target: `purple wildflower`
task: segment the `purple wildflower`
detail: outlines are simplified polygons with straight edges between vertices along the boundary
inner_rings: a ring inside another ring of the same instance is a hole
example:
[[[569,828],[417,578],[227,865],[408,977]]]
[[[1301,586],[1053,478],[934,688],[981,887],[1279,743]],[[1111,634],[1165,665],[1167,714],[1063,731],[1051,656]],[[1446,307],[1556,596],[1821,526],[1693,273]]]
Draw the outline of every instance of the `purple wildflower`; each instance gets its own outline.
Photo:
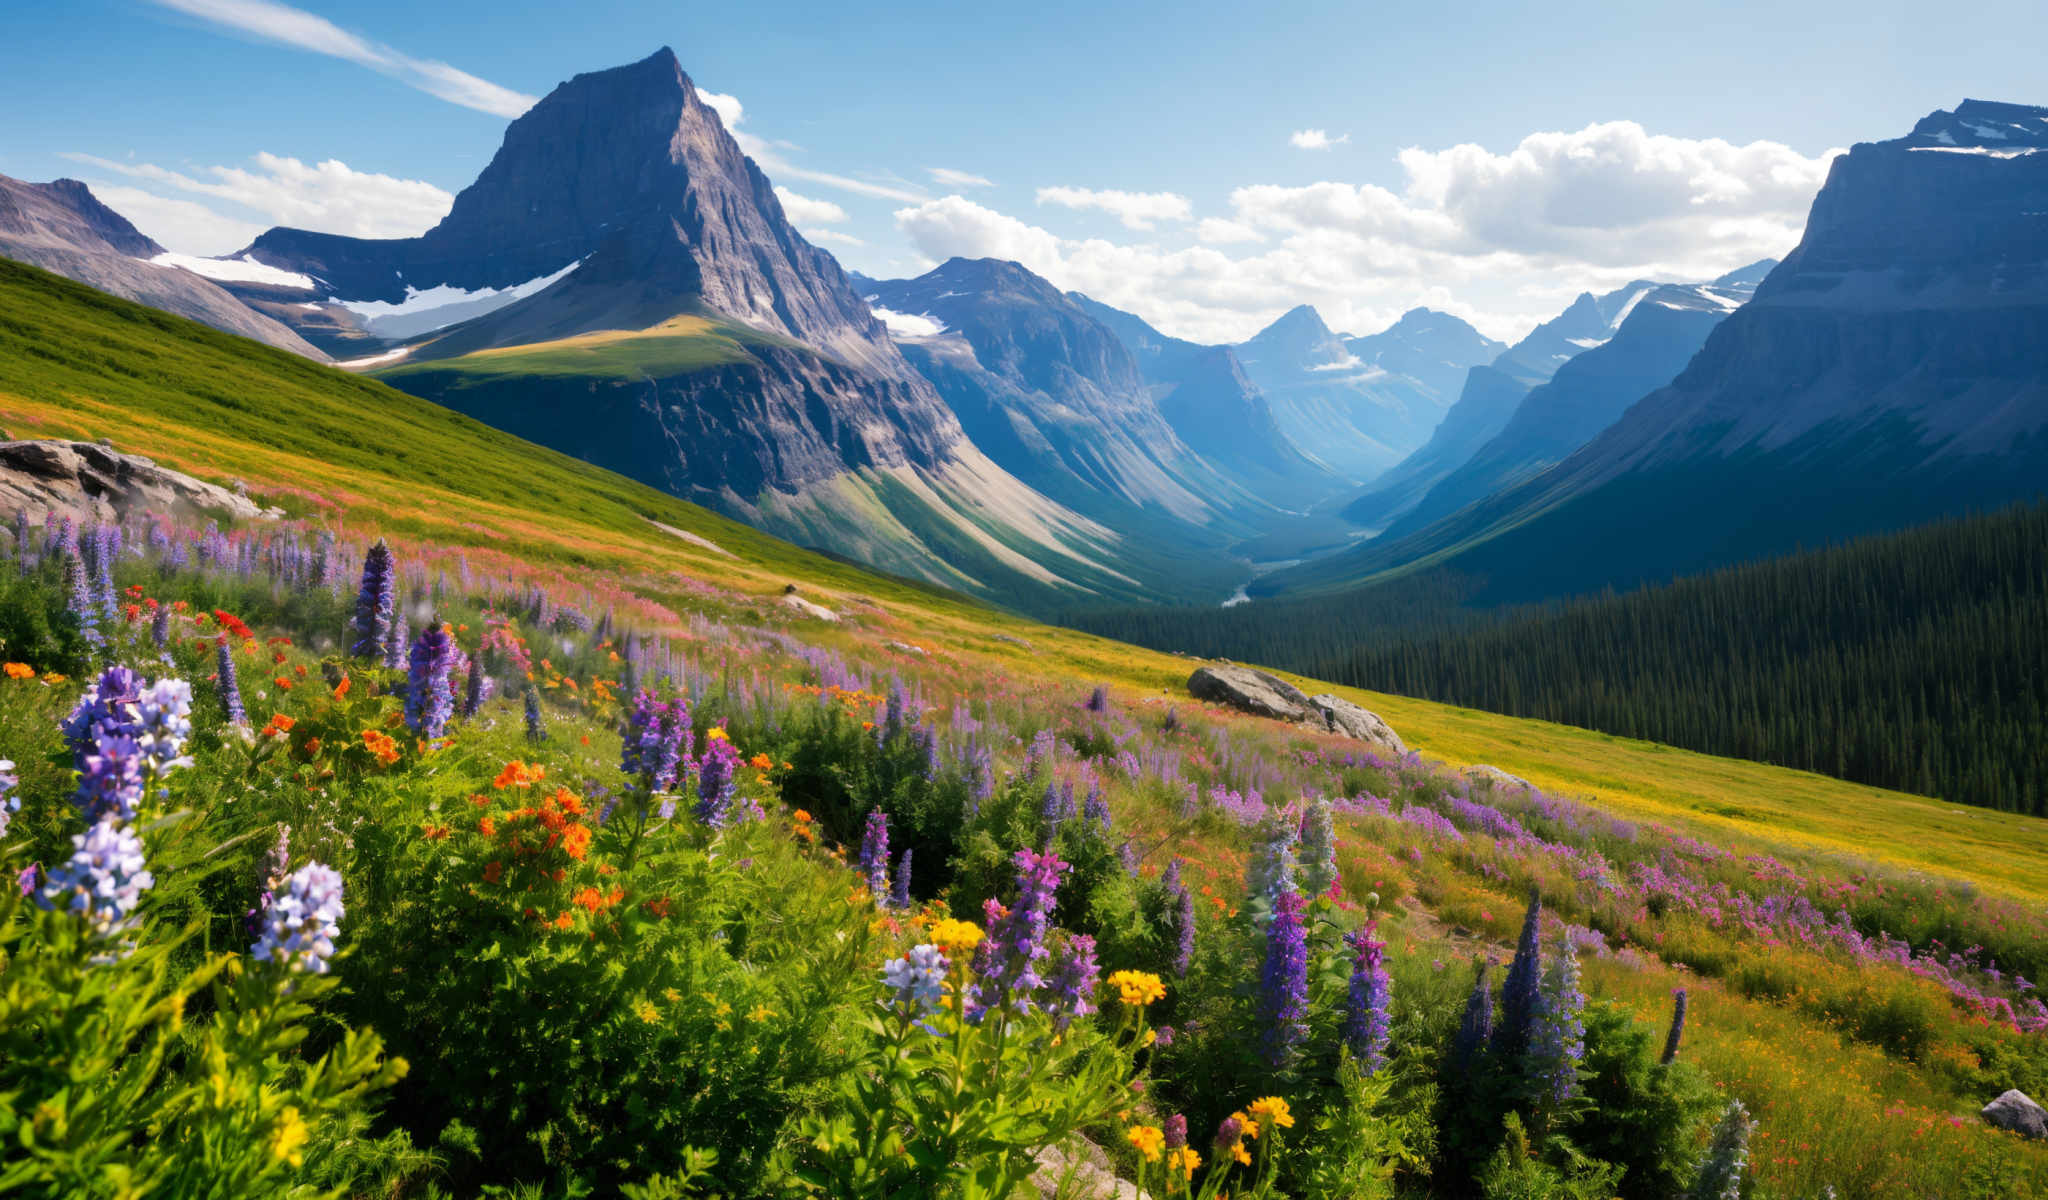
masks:
[[[1098,713],[1105,712],[1109,709],[1109,695],[1107,687],[1103,685],[1096,685],[1083,705],[1086,711]]]
[[[859,855],[859,862],[871,896],[879,904],[886,904],[888,895],[888,826],[886,813],[879,808],[869,811],[865,824]]]
[[[144,732],[141,705],[143,678],[128,667],[114,666],[106,669],[87,688],[60,726],[72,754],[74,769],[84,771],[86,758],[96,752],[97,741],[104,736],[138,737]]]
[[[344,915],[342,879],[338,872],[316,861],[307,864],[289,877],[283,894],[274,898],[263,916],[258,936],[250,952],[255,961],[280,963],[290,970],[326,974],[334,950],[333,939],[339,936],[339,919]]]
[[[393,613],[390,627],[382,653],[382,664],[385,668],[394,670],[406,665],[410,639],[409,626],[404,612],[401,608]]]
[[[409,650],[407,690],[404,708],[406,722],[416,735],[425,739],[440,738],[445,732],[453,707],[448,684],[457,648],[447,626],[437,621],[429,623]]]
[[[480,657],[471,661],[465,678],[464,693],[459,709],[460,715],[466,719],[474,718],[488,699],[492,689],[492,681]]]
[[[392,553],[386,542],[380,538],[365,555],[353,627],[352,656],[359,658],[377,658],[382,655],[390,637],[395,606],[395,566]]]
[[[1534,1091],[1550,1104],[1563,1104],[1575,1094],[1578,1084],[1578,1067],[1585,1054],[1583,1013],[1586,997],[1581,989],[1578,960],[1574,948],[1567,940],[1553,955],[1539,992],[1525,1064]]]
[[[1019,849],[1012,855],[1018,871],[1019,896],[1014,906],[1007,909],[991,897],[983,906],[987,935],[977,948],[974,969],[978,981],[966,1012],[970,1020],[978,1022],[986,1011],[1008,1001],[1020,1011],[1029,1011],[1035,991],[1044,984],[1036,963],[1048,953],[1044,943],[1061,875],[1069,868],[1056,853]]]
[[[1660,1060],[1662,1064],[1668,1066],[1674,1062],[1679,1052],[1683,1036],[1687,1011],[1688,995],[1686,988],[1675,989],[1672,1016],[1664,1049]]]
[[[1214,1145],[1219,1155],[1227,1154],[1241,1141],[1243,1130],[1242,1120],[1235,1116],[1229,1116],[1220,1121],[1214,1140]]]
[[[76,794],[76,800],[89,825],[105,820],[123,823],[133,820],[144,793],[143,763],[146,759],[134,740],[123,734],[100,733],[94,751],[87,756]]]
[[[1113,820],[1101,785],[1099,781],[1092,784],[1086,798],[1083,810],[1085,819],[1099,824],[1105,833],[1113,829]]]
[[[888,899],[888,906],[893,909],[906,910],[911,906],[910,884],[912,861],[912,849],[907,847],[899,855]]]
[[[1541,920],[1542,910],[1540,894],[1532,891],[1516,953],[1510,965],[1503,988],[1499,1018],[1493,1032],[1492,1049],[1509,1057],[1521,1054],[1527,1048],[1537,1008],[1542,976]]]
[[[100,617],[89,574],[83,556],[75,550],[67,556],[66,571],[68,611],[73,618],[82,639],[91,647],[97,649],[105,647],[106,639],[99,627]]]
[[[4,837],[11,822],[11,813],[19,811],[20,801],[15,792],[19,782],[14,763],[10,760],[0,760],[0,837]]]
[[[903,957],[889,961],[883,968],[884,981],[892,990],[891,1003],[901,1010],[920,1018],[928,1015],[938,1006],[944,995],[946,977],[950,969],[950,961],[936,945],[923,944],[912,947]]]
[[[1177,909],[1174,922],[1176,939],[1173,967],[1177,975],[1184,978],[1191,967],[1196,945],[1196,908],[1192,893],[1184,885],[1177,888]]]
[[[1492,1036],[1494,1028],[1494,1009],[1492,993],[1486,978],[1487,964],[1482,961],[1478,965],[1473,986],[1453,1044],[1453,1057],[1460,1069],[1467,1069],[1478,1055],[1484,1051]]]
[[[1096,1011],[1093,1001],[1099,975],[1095,939],[1085,935],[1071,935],[1066,940],[1065,947],[1049,981],[1051,997],[1047,1007],[1055,1016],[1056,1028],[1063,1029],[1075,1018],[1087,1016]]]
[[[1391,979],[1384,962],[1385,943],[1376,938],[1376,922],[1369,923],[1347,936],[1345,941],[1354,951],[1354,963],[1350,981],[1342,1035],[1362,1071],[1370,1077],[1385,1064],[1390,1035],[1390,1017]]]
[[[151,640],[155,648],[161,651],[168,648],[171,611],[169,606],[160,604],[153,614],[151,624]]]
[[[540,696],[536,684],[529,681],[524,691],[524,716],[526,737],[529,743],[539,744],[548,741],[548,734],[543,719]]]
[[[249,723],[239,687],[237,667],[233,655],[233,649],[227,637],[223,636],[216,640],[216,684],[219,697],[228,720],[232,725],[245,726]]]
[[[46,873],[38,902],[44,909],[68,911],[85,919],[94,937],[111,939],[134,927],[141,893],[155,883],[146,865],[142,843],[134,831],[109,820],[93,824],[86,833],[73,836],[74,853],[66,862]]]
[[[1309,803],[1302,817],[1299,829],[1301,885],[1306,896],[1317,897],[1329,893],[1338,883],[1340,875],[1336,860],[1337,843],[1331,807],[1326,799],[1317,795]]]
[[[1178,1113],[1167,1115],[1163,1123],[1164,1147],[1170,1150],[1187,1146],[1187,1124],[1185,1116]]]
[[[1297,1046],[1307,1035],[1307,950],[1303,916],[1305,903],[1299,893],[1288,889],[1276,896],[1273,916],[1267,930],[1267,952],[1260,980],[1259,1012],[1262,1045],[1268,1064],[1281,1069],[1291,1062]]]
[[[739,752],[726,737],[707,737],[704,751],[697,765],[699,798],[694,810],[697,821],[713,829],[723,828],[733,822],[734,779],[740,765]],[[665,755],[662,763],[657,764],[657,770],[665,769],[671,782],[678,777],[678,770]],[[671,715],[679,717],[682,700],[671,704]]]
[[[1295,828],[1279,810],[1266,810],[1253,834],[1256,843],[1245,872],[1246,893],[1252,899],[1265,898],[1275,900],[1283,893],[1295,891],[1296,860],[1294,852]]]

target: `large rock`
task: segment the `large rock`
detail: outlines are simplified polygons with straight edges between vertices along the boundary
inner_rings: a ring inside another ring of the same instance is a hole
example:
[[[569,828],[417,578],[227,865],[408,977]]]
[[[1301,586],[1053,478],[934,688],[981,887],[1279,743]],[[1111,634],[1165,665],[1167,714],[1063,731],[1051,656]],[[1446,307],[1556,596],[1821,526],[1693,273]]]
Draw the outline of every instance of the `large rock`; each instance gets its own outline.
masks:
[[[278,510],[262,508],[245,495],[160,466],[143,457],[121,453],[102,445],[83,442],[31,440],[0,442],[0,515],[26,509],[33,520],[53,510],[81,520],[115,520],[136,511],[221,513],[236,519],[275,519],[283,514]]]
[[[1289,722],[1337,734],[1369,744],[1382,753],[1396,757],[1407,754],[1407,746],[1380,716],[1350,701],[1326,693],[1312,697],[1270,673],[1234,664],[1212,664],[1200,667],[1191,675],[1187,688],[1194,698],[1256,715]]]
[[[2018,1089],[2010,1089],[1982,1108],[1981,1113],[1984,1120],[1993,1125],[2017,1133],[2032,1140],[2048,1140],[2048,1111]]]

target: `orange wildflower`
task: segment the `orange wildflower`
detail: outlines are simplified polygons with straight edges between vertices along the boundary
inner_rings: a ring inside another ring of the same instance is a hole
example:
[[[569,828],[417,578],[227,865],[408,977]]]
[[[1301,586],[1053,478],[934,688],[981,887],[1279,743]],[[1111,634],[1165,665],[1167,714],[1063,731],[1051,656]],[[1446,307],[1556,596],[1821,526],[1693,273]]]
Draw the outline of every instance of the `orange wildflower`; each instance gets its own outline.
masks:
[[[35,674],[35,669],[27,664],[18,662],[10,662],[5,664],[4,670],[8,678],[13,679],[33,678]]]
[[[503,865],[500,861],[490,861],[485,866],[483,876],[485,883],[496,884],[502,881]]]

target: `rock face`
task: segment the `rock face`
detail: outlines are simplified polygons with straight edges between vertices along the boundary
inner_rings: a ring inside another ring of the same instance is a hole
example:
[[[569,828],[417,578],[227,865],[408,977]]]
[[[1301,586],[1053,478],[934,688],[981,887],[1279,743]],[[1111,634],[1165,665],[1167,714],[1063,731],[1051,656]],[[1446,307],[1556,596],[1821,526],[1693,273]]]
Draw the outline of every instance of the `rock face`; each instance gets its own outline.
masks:
[[[1999,1128],[2011,1131],[2033,1140],[2048,1140],[2048,1112],[2017,1088],[2005,1092],[1982,1108],[1981,1115],[1986,1122]]]
[[[1549,381],[1562,367],[1587,350],[1604,345],[1657,285],[1639,280],[1605,295],[1581,294],[1563,313],[1539,326],[1514,346],[1501,350],[1486,365],[1473,365],[1463,377],[1456,398],[1419,448],[1375,480],[1343,510],[1344,517],[1359,524],[1381,528],[1416,506],[1437,485],[1505,429],[1530,390]]]
[[[75,280],[88,286],[308,357],[324,360],[327,356],[280,323],[256,311],[212,281],[184,269],[150,262],[165,250],[95,198],[85,184],[68,178],[35,185],[0,175],[0,254]]]
[[[1468,368],[1491,359],[1501,348],[1453,316],[1418,309],[1381,334],[1347,339],[1329,329],[1315,309],[1304,305],[1289,311],[1251,339],[1232,348],[1251,379],[1268,398],[1281,428],[1300,449],[1355,481],[1371,480],[1422,445],[1445,415]]]
[[[1232,347],[1201,345],[1164,335],[1137,316],[1071,292],[1068,298],[1118,337],[1156,397],[1160,414],[1184,443],[1259,498],[1291,510],[1303,510],[1344,487],[1344,482],[1328,465],[1304,452],[1282,431],[1268,399],[1250,379]]]
[[[1332,695],[1311,696],[1270,673],[1234,664],[1211,664],[1196,669],[1188,680],[1188,691],[1194,698],[1261,716],[1336,733],[1371,745],[1377,750],[1396,757],[1408,753],[1404,742],[1378,715],[1351,702]]]
[[[281,511],[261,508],[246,496],[157,465],[147,458],[120,453],[95,443],[31,440],[0,443],[0,512],[27,511],[32,520],[54,511],[82,520],[111,521],[135,512],[221,512],[238,519],[277,518]]]

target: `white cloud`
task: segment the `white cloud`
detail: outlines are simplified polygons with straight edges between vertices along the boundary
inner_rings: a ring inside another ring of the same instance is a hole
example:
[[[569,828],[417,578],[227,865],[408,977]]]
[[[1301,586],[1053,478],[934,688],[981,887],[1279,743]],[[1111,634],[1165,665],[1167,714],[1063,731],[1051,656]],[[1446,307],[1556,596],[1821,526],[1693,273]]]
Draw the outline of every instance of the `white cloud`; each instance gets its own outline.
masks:
[[[1405,151],[1397,158],[1406,180],[1396,189],[1336,182],[1244,186],[1231,193],[1229,215],[1206,217],[1189,228],[1194,244],[1183,246],[1068,238],[955,196],[897,210],[897,225],[928,258],[992,256],[1015,259],[1055,283],[1140,314],[1168,333],[1203,341],[1240,341],[1295,304],[1313,303],[1333,328],[1372,333],[1419,304],[1462,317],[1490,336],[1512,340],[1561,309],[1578,291],[1607,291],[1635,278],[1702,280],[1759,258],[1783,256],[1794,244],[1835,151],[1809,157],[1780,144],[1658,137],[1627,121],[1562,133],[1537,133],[1502,154],[1474,146]],[[1040,202],[1109,208],[1078,189],[1045,189]],[[1191,211],[1152,215],[1140,209],[1136,229],[1161,219],[1188,220]]]
[[[1290,144],[1297,148],[1308,150],[1326,150],[1340,144],[1348,143],[1350,139],[1348,132],[1331,138],[1324,129],[1314,128],[1294,131],[1289,137]]]
[[[836,230],[810,228],[802,228],[798,231],[806,238],[814,243],[829,243],[847,246],[858,247],[868,244],[862,239]]]
[[[1040,187],[1036,192],[1037,204],[1052,204],[1076,210],[1097,209],[1115,215],[1126,228],[1143,231],[1152,230],[1160,220],[1182,222],[1192,219],[1192,205],[1186,197],[1173,193],[1137,193],[1118,190],[1098,190],[1070,187]]]
[[[976,174],[944,167],[927,167],[927,172],[935,182],[942,186],[952,188],[985,188],[995,186],[993,181]]]
[[[779,151],[798,149],[790,143],[770,140],[739,128],[744,119],[744,107],[738,97],[697,88],[699,98],[720,115],[721,122],[742,150],[769,176],[805,180],[872,197],[914,203],[928,199],[927,194],[910,186],[884,181],[866,180],[835,173],[813,170],[788,161]]]
[[[158,5],[271,42],[349,61],[382,73],[430,95],[469,108],[507,118],[516,117],[536,103],[538,98],[496,85],[438,60],[420,59],[346,31],[320,16],[268,0],[151,0]]]
[[[242,247],[265,226],[280,225],[367,238],[409,237],[423,233],[445,216],[454,201],[452,195],[427,182],[355,170],[331,158],[313,165],[265,152],[254,156],[254,169],[213,165],[189,174],[153,164],[120,162],[78,153],[63,154],[67,159],[151,185],[155,188],[95,186],[109,204],[170,249],[186,253],[215,254]],[[200,202],[165,198],[164,190],[203,196],[238,207],[263,218],[261,225],[223,214]]]
[[[775,186],[774,191],[788,218],[799,225],[840,223],[849,219],[846,211],[838,205],[829,201],[810,198],[780,186]]]
[[[716,112],[721,122],[729,132],[735,130],[744,120],[744,108],[741,102],[736,96],[715,92],[701,88],[696,89],[699,100]]]

